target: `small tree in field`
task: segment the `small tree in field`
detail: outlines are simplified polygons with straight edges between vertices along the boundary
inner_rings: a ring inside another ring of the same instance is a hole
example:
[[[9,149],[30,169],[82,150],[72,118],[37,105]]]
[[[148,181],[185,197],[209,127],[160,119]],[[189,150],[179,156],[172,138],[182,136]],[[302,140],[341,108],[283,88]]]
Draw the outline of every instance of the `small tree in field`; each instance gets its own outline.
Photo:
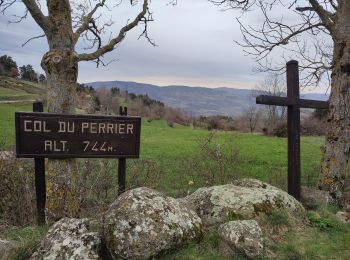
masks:
[[[251,133],[253,133],[255,130],[258,122],[261,116],[261,110],[260,112],[256,106],[249,106],[243,113],[243,114],[246,118],[249,124],[249,128]]]
[[[244,12],[256,8],[261,11],[263,19],[260,26],[253,27],[245,25],[242,19],[238,19],[243,37],[243,42],[239,43],[244,49],[247,54],[254,56],[259,65],[260,69],[265,71],[270,70],[281,71],[283,66],[272,66],[270,54],[280,47],[284,50],[284,63],[290,59],[297,59],[299,63],[304,76],[301,78],[304,86],[321,84],[324,78],[331,80],[331,90],[329,102],[328,126],[321,164],[319,187],[328,191],[337,202],[343,195],[343,190],[345,182],[350,149],[350,26],[350,0],[307,0],[303,1],[287,0],[276,1],[272,0],[209,0],[218,5],[227,5],[227,7],[240,9]]]
[[[112,32],[107,42],[103,41],[102,34],[112,25],[113,21],[101,22],[97,19],[103,15],[100,11],[118,7],[121,1],[94,0],[90,1],[48,0],[44,1],[28,0],[17,1],[13,0],[0,0],[0,12],[5,13],[17,2],[23,3],[26,8],[25,15],[19,19],[25,18],[29,13],[41,29],[48,42],[49,50],[42,58],[41,65],[46,74],[48,91],[47,96],[48,112],[70,114],[75,113],[75,102],[78,71],[78,62],[83,61],[95,61],[99,64],[103,55],[113,50],[125,38],[126,34],[140,23],[146,25],[143,33],[147,38],[147,22],[151,20],[148,5],[148,0],[142,0],[142,6],[140,12],[117,32]],[[65,216],[77,217],[79,210],[77,191],[77,167],[76,160],[49,160],[47,167],[47,210],[49,219],[58,219]],[[91,52],[78,53],[76,48],[78,41],[83,38],[91,45],[84,48]],[[138,1],[130,0],[131,6],[139,7]],[[42,2],[46,2],[46,8],[41,7]]]
[[[278,97],[286,96],[287,92],[285,79],[284,81],[281,74],[275,73],[269,73],[264,79],[264,80],[258,83],[254,88],[251,94],[255,97],[261,95],[280,96]],[[266,127],[271,130],[279,123],[286,118],[287,111],[285,106],[280,106],[268,105],[263,108],[266,112],[265,117],[266,115]]]

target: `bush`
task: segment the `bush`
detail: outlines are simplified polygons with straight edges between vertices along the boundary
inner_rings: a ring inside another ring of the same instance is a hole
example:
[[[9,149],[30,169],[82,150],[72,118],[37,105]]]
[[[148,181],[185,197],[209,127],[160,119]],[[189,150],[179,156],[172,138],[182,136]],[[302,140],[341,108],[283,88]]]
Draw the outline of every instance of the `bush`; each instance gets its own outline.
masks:
[[[287,137],[287,123],[285,122],[282,122],[278,123],[274,129],[273,129],[271,134],[274,136],[281,137]]]
[[[0,160],[0,220],[3,224],[7,225],[24,226],[22,225],[34,224],[36,221],[36,207],[35,196],[34,173],[33,160],[27,160],[29,159],[22,160],[9,156],[8,157]]]
[[[326,133],[326,122],[313,117],[312,117],[302,120],[301,125],[301,131],[303,135],[313,135],[311,136],[320,135],[325,135]]]
[[[301,134],[304,135],[312,136],[319,135],[325,135],[326,131],[326,122],[313,117],[308,117],[301,120]],[[265,127],[262,131],[266,134],[271,135],[279,137],[287,137],[287,122],[278,122],[274,128],[270,132],[269,129]]]
[[[339,231],[341,230],[343,225],[334,217],[328,216],[322,216],[318,215],[314,212],[309,212],[307,215],[311,226],[319,228],[322,231],[328,231],[332,230]]]
[[[192,124],[194,128],[198,127],[207,129],[208,130],[217,130],[232,131],[236,130],[233,120],[231,117],[223,116],[218,116],[201,116],[198,118],[192,118]]]

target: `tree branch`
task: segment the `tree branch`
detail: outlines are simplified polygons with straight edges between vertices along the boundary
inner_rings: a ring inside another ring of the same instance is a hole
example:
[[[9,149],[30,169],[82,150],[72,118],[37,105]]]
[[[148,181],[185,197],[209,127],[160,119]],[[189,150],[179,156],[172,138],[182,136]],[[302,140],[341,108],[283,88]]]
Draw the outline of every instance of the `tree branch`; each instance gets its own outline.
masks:
[[[216,5],[220,6],[226,4],[228,8],[239,9],[246,11],[247,10],[256,3],[256,0],[208,0],[211,2]]]
[[[46,16],[44,16],[41,10],[37,4],[35,0],[22,0],[22,1],[25,5],[33,18],[36,22],[42,29],[46,34],[48,32],[50,28],[49,27],[48,20]]]
[[[44,35],[40,35],[38,36],[32,37],[25,42],[21,45],[23,47],[31,41],[35,39],[42,38],[46,36]]]
[[[4,0],[0,0],[0,8],[1,6],[0,12],[4,14],[6,10],[7,9],[13,5],[17,0],[6,1]]]
[[[321,6],[317,0],[309,0],[310,5],[311,5],[314,10],[318,15],[326,28],[330,31],[331,35],[334,30],[333,26],[334,24],[334,22],[332,18],[334,15],[334,14],[326,10]]]
[[[96,50],[95,52],[91,53],[85,53],[78,55],[80,61],[85,60],[83,61],[88,61],[97,59],[102,56],[106,53],[112,51],[116,45],[122,41],[125,37],[126,33],[138,25],[138,23],[144,19],[148,11],[148,0],[144,0],[142,12],[138,14],[136,18],[130,23],[123,27],[121,29],[117,37],[111,39],[109,43]]]
[[[76,43],[78,40],[81,34],[85,31],[89,29],[89,24],[93,16],[100,7],[103,7],[106,1],[107,0],[102,0],[101,2],[97,3],[93,9],[86,15],[83,17],[82,18],[82,23],[79,28],[78,28],[74,34],[74,42]]]
[[[300,12],[310,11],[314,11],[316,10],[312,7],[296,7],[296,10]]]

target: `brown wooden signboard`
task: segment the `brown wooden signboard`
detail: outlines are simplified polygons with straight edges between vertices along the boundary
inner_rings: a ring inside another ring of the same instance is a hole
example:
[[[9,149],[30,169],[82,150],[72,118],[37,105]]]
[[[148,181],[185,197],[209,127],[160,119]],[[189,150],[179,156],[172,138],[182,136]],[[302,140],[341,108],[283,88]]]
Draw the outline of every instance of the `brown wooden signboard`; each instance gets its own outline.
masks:
[[[49,158],[87,158],[91,157],[106,158],[139,158],[141,117],[116,116],[67,115],[46,113],[34,113],[18,112],[15,114],[16,130],[16,147],[17,157],[34,158],[46,157]]]

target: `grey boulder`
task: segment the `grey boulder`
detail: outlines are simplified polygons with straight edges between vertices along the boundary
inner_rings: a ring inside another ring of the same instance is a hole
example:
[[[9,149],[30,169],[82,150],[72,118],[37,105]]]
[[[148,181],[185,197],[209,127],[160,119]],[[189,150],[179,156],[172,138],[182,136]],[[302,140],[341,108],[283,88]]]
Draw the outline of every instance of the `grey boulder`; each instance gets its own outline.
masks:
[[[264,251],[264,247],[262,235],[262,231],[258,223],[254,220],[243,220],[241,221],[234,221],[228,222],[219,226],[218,230],[219,240],[219,252],[224,256],[228,257],[232,257],[236,254],[243,255],[249,259],[253,259],[262,258]]]
[[[91,260],[100,259],[99,254],[101,247],[101,240],[97,233],[88,231],[88,219],[81,219],[63,218],[52,226],[36,252],[32,255],[31,259],[60,260],[70,259],[79,260]]]
[[[175,199],[164,195],[154,190],[142,187],[125,192],[114,201],[111,205],[105,216],[104,231],[104,238],[107,250],[114,259],[120,258],[129,259],[147,259],[158,254],[164,250],[172,249],[186,242],[200,238],[202,234],[202,225],[201,220],[195,212],[182,205]]]
[[[282,208],[297,216],[301,215],[305,210],[303,206],[294,198],[282,190],[263,182],[252,179],[242,179],[231,184],[201,188],[184,198],[180,199],[181,202],[194,209],[201,218],[204,225],[208,226],[215,225],[227,222],[228,220],[245,219],[252,219],[261,215],[270,215],[274,209]]]

